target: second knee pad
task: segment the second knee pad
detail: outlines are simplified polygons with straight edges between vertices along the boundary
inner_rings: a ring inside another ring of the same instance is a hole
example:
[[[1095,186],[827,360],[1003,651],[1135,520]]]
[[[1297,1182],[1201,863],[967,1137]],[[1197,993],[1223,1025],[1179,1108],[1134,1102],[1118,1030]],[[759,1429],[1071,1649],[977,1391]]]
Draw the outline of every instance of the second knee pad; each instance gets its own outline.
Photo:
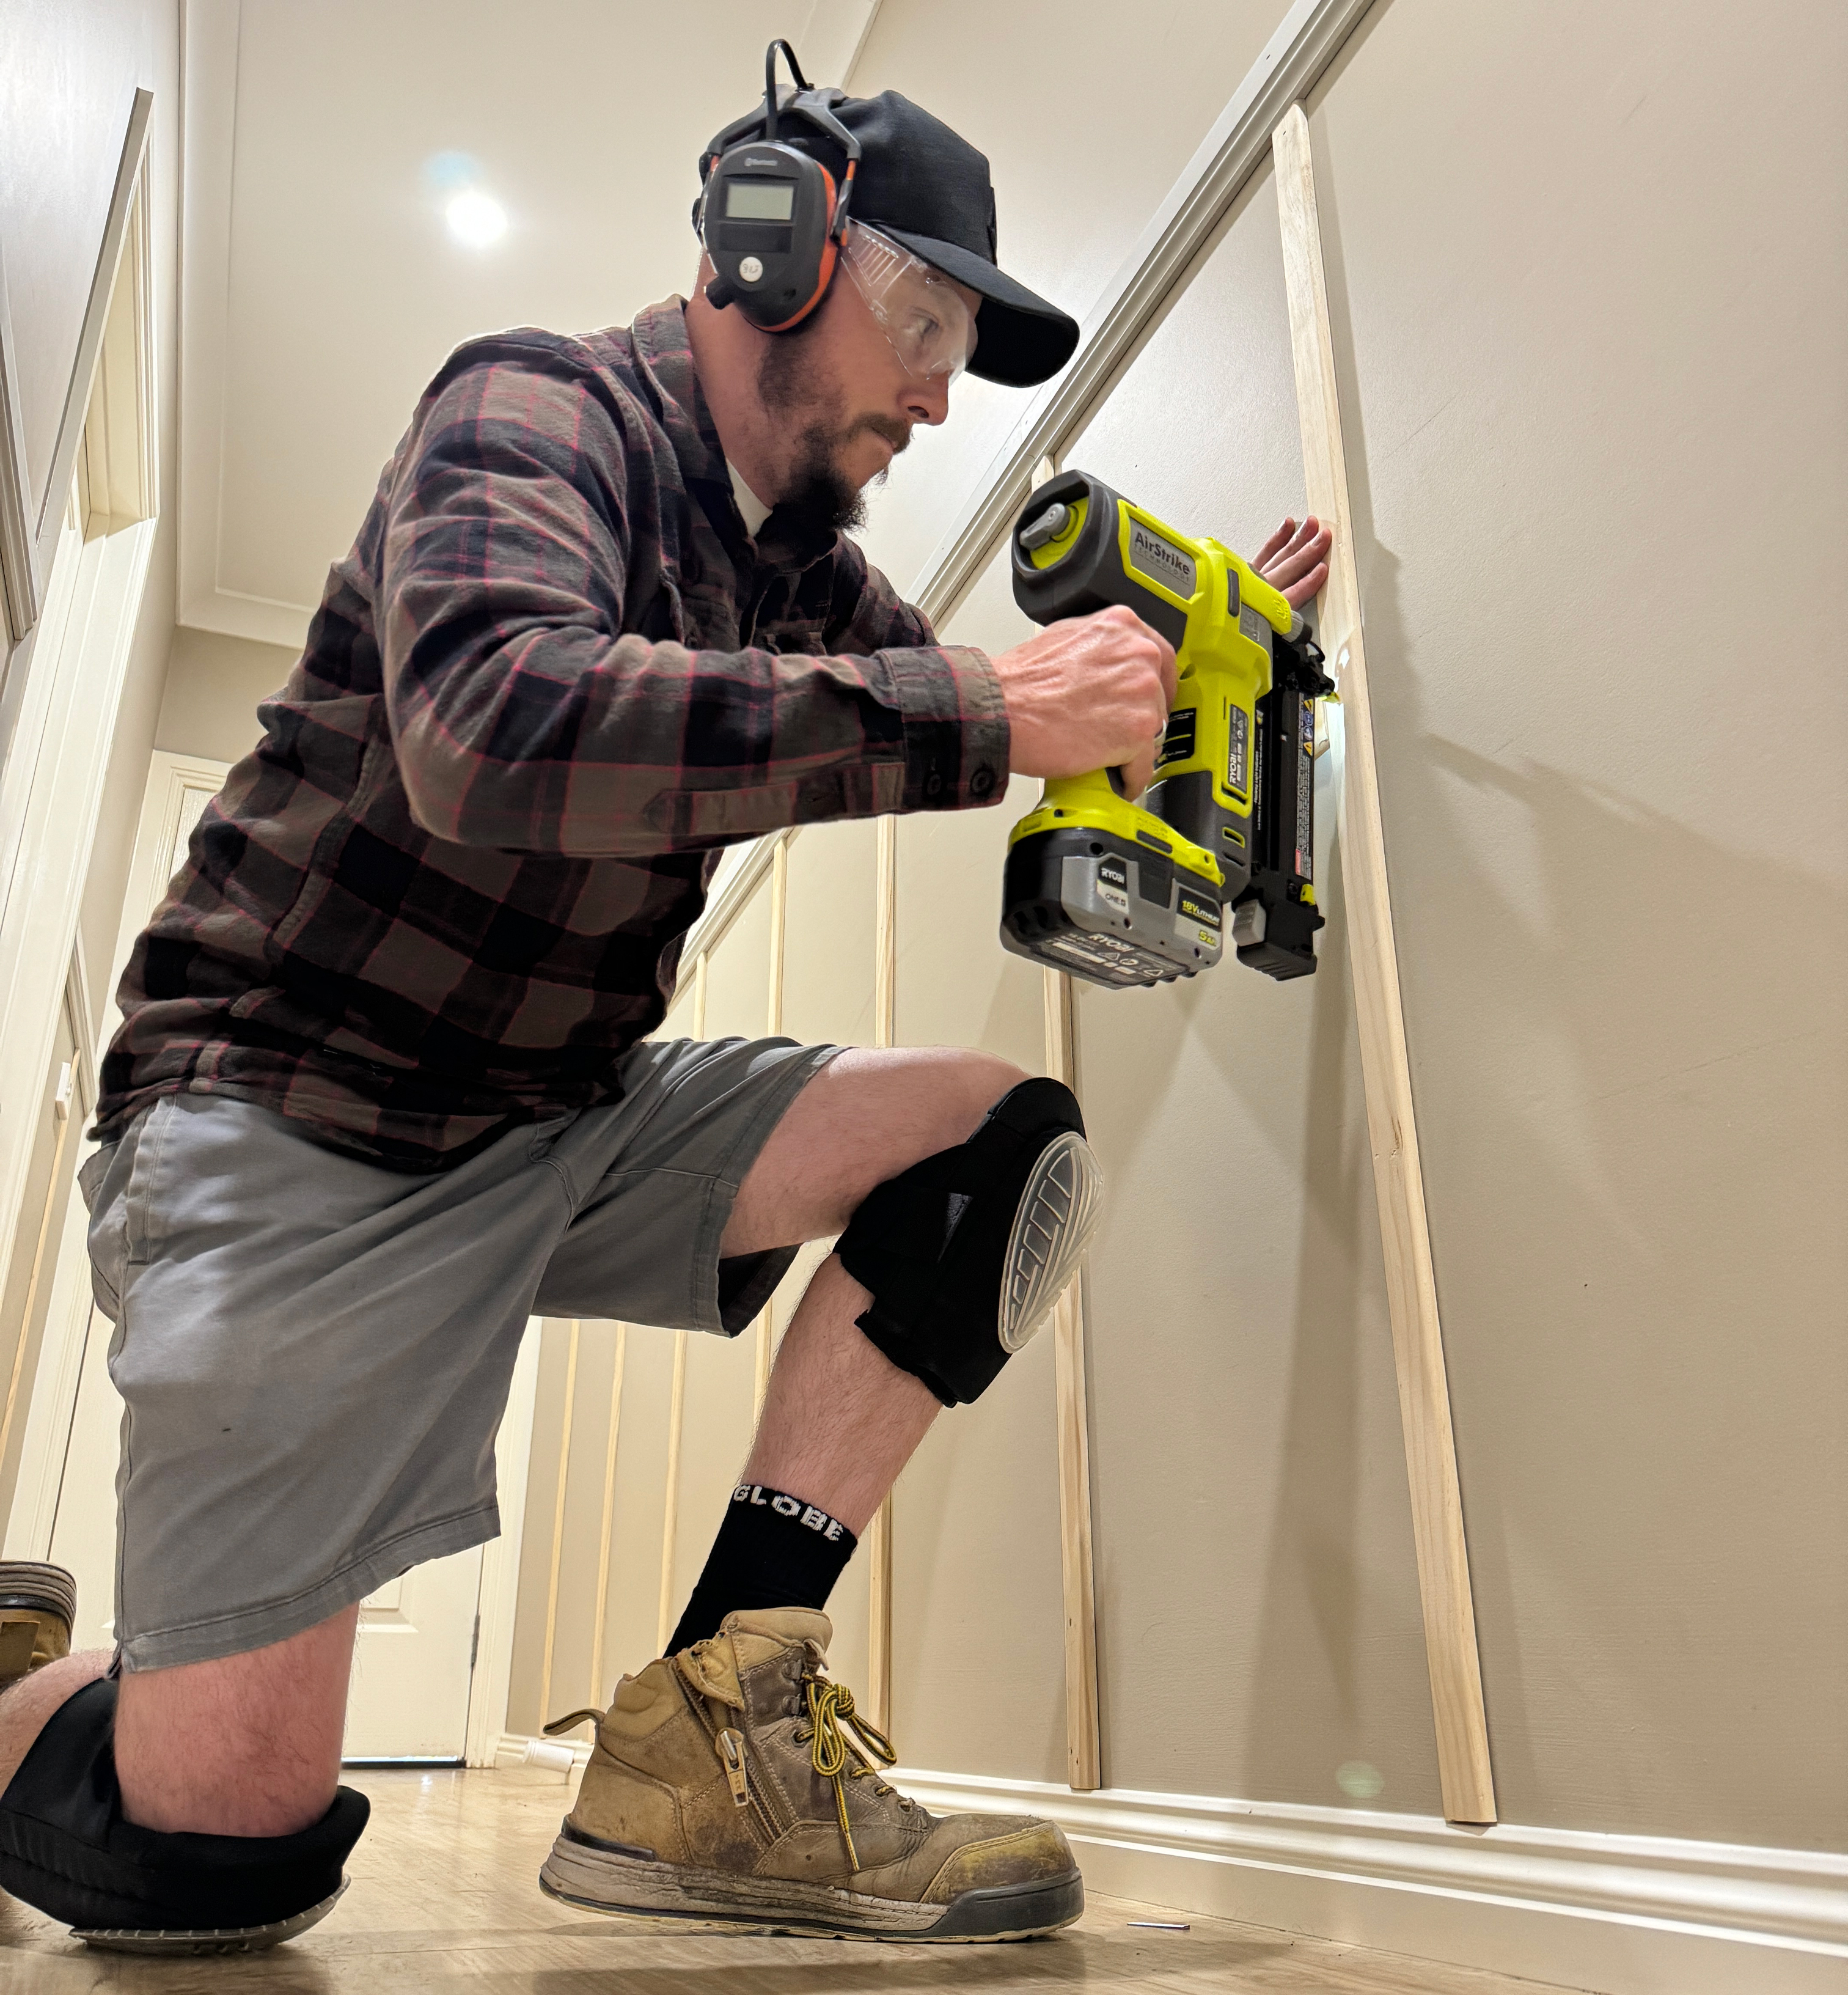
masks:
[[[1062,1083],[1042,1078],[1022,1083],[998,1102],[969,1141],[938,1153],[875,1189],[857,1210],[835,1248],[846,1270],[873,1298],[858,1324],[893,1364],[921,1379],[947,1406],[974,1400],[1041,1325],[1075,1272],[1099,1216],[1102,1180],[1075,1097]]]
[[[118,1684],[103,1677],[77,1691],[50,1716],[0,1799],[0,1888],[67,1924],[91,1944],[132,1952],[207,1953],[256,1950],[293,1936],[324,1914],[344,1887],[342,1865],[365,1825],[370,1806],[364,1796],[343,1787],[321,1821],[291,1836],[255,1838],[149,1831],[124,1820],[112,1749]]]

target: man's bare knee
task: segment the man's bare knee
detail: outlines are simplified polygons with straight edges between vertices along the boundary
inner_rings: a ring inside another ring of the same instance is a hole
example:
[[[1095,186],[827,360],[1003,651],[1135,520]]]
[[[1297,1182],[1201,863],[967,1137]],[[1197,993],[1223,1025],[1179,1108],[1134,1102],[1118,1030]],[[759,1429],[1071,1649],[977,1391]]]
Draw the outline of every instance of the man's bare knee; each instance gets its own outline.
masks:
[[[855,1049],[843,1051],[805,1087],[778,1125],[744,1180],[724,1238],[724,1254],[746,1254],[839,1231],[871,1189],[930,1155],[968,1140],[994,1104],[1027,1076],[1011,1062],[979,1050],[954,1048]]]

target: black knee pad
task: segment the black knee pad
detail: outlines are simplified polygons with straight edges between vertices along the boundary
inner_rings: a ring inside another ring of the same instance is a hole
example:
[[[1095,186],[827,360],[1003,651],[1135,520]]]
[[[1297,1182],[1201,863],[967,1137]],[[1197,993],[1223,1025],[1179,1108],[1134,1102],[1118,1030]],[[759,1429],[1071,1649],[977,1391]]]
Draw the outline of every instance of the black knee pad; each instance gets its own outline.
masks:
[[[974,1400],[1040,1326],[1075,1270],[1099,1214],[1102,1175],[1086,1142],[1078,1103],[1063,1083],[1041,1078],[1024,1082],[1002,1098],[969,1142],[934,1155],[876,1189],[857,1210],[835,1248],[846,1269],[873,1297],[858,1325],[893,1364],[921,1379],[947,1406]]]
[[[294,1835],[255,1838],[153,1832],[124,1821],[112,1746],[118,1684],[104,1677],[76,1692],[49,1719],[0,1799],[0,1888],[72,1927],[92,1943],[135,1951],[232,1952],[272,1945],[313,1924],[344,1889],[342,1864],[366,1825],[370,1806],[365,1797],[343,1786],[321,1820]]]

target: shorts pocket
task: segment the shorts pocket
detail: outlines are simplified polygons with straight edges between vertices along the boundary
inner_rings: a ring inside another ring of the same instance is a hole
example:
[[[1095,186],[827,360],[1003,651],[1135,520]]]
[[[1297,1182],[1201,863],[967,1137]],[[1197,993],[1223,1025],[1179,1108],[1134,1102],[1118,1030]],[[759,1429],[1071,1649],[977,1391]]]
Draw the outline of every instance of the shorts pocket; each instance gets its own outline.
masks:
[[[177,1097],[169,1095],[160,1097],[124,1140],[134,1142],[122,1201],[125,1265],[143,1265],[154,1258],[163,1241],[156,1206],[156,1183],[163,1156],[182,1111]]]

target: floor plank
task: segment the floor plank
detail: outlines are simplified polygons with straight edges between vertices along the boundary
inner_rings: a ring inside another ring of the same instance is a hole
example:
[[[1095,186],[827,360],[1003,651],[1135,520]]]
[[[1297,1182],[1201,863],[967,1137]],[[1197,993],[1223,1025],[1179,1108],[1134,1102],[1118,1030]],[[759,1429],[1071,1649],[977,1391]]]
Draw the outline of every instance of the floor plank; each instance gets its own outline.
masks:
[[[1051,1941],[1020,1945],[943,1948],[801,1939],[643,1935],[544,1898],[534,1880],[571,1791],[564,1776],[526,1768],[491,1772],[367,1770],[346,1775],[373,1799],[373,1822],[350,1861],[351,1888],[334,1915],[300,1941],[262,1956],[192,1962],[145,1960],[94,1953],[23,1906],[0,1895],[0,1987],[59,1995],[396,1995],[434,1988],[465,1995],[911,1995],[911,1991],[1147,1990],[1170,1995],[1545,1995],[1539,1984],[1349,1948],[1225,1921],[1095,1897],[1080,1924]],[[1185,1932],[1139,1931],[1132,1918],[1185,1919]]]

